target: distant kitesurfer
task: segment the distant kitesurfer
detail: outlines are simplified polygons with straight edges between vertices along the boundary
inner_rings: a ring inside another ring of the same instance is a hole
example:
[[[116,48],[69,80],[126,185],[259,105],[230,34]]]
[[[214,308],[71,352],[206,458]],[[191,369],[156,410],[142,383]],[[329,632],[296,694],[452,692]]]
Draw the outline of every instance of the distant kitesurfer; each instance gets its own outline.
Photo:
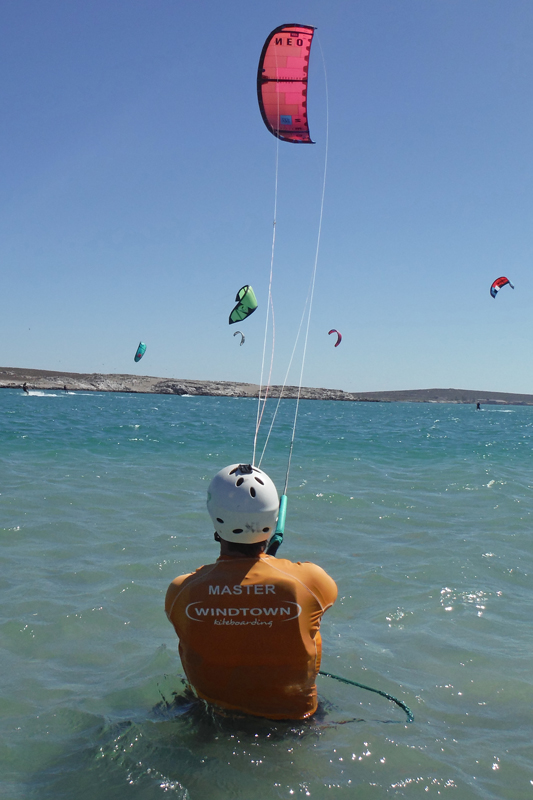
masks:
[[[320,620],[337,599],[337,585],[321,567],[309,562],[296,563],[265,554],[266,544],[275,531],[279,505],[276,487],[267,474],[254,466],[234,464],[221,470],[213,479],[208,489],[207,507],[215,527],[214,539],[220,544],[220,555],[216,562],[176,578],[170,585],[166,594],[165,611],[178,636],[181,661],[188,679],[198,696],[222,708],[274,719],[305,719],[317,710],[316,677],[320,667],[321,653]]]
[[[29,394],[29,392],[28,387],[26,382],[25,381],[22,387],[24,392],[28,394]]]
[[[476,410],[481,410],[481,406],[479,401],[478,403],[477,401]]]
[[[65,385],[64,385],[63,390],[65,392],[69,391],[67,390],[67,386]]]

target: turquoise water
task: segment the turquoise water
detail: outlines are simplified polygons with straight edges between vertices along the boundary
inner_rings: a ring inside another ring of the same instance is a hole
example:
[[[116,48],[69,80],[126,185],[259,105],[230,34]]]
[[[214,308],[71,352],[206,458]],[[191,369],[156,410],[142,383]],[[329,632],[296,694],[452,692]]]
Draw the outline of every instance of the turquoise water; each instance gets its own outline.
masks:
[[[533,408],[417,404],[302,402],[291,471],[286,538],[279,556],[318,562],[338,581],[340,599],[323,620],[323,669],[389,692],[411,706],[416,721],[406,726],[404,713],[383,697],[320,676],[321,711],[312,722],[294,724],[216,716],[186,695],[174,632],[162,611],[167,584],[177,575],[215,559],[216,550],[205,505],[206,488],[214,472],[228,463],[249,460],[257,404],[251,400],[147,395],[50,393],[27,397],[15,390],[0,391],[0,644],[3,668],[0,673],[0,796],[4,798],[143,799],[167,796],[192,800],[356,797],[360,800],[389,797],[525,798],[533,793],[532,630]],[[285,401],[262,465],[280,485],[284,479],[294,402]]]

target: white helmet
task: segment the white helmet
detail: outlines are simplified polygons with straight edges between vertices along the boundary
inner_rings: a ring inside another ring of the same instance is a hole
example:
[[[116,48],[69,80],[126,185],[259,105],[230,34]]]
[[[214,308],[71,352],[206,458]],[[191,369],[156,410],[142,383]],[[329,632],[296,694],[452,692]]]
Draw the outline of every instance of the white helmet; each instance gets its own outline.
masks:
[[[215,526],[216,531],[222,539],[231,542],[251,544],[264,541],[273,535],[279,511],[279,499],[275,485],[265,472],[251,465],[233,464],[223,469],[215,475],[209,486],[207,496],[207,508]]]

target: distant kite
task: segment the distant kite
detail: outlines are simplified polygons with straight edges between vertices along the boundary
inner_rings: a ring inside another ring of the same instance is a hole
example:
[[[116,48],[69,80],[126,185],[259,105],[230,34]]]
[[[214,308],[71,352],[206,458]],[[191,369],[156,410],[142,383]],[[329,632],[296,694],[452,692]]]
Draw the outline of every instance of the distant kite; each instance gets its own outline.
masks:
[[[328,335],[331,335],[332,333],[336,333],[338,337],[336,343],[335,342],[335,347],[336,347],[340,344],[342,340],[342,336],[340,332],[335,329],[333,329],[328,332]]]
[[[137,362],[142,358],[146,350],[146,344],[142,342],[140,342],[134,357],[134,361]]]
[[[238,292],[236,296],[237,305],[233,309],[229,317],[229,324],[231,324],[242,321],[252,314],[256,309],[258,305],[253,289],[250,285],[244,285]]]
[[[243,333],[240,331],[236,331],[233,335],[235,336],[239,334],[241,335],[240,347],[241,346],[243,345],[245,341],[245,337]]]
[[[513,289],[515,288],[514,286],[507,277],[500,277],[493,282],[490,289],[490,293],[493,298],[496,298],[497,293],[503,286],[508,285]]]
[[[259,62],[257,78],[257,87],[259,107],[266,126],[273,135],[284,141],[295,143],[313,143],[310,137],[307,115],[307,93],[310,50],[315,28],[311,26],[295,24],[285,24],[273,30],[267,38],[262,50]]]

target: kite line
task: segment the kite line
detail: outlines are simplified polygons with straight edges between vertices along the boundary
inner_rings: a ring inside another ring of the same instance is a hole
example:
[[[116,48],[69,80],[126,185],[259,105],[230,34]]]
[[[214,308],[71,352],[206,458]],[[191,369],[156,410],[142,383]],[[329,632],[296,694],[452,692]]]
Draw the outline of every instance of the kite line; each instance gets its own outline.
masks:
[[[274,29],[266,39],[260,56],[257,74],[257,92],[260,111],[266,127],[277,139],[276,156],[273,227],[269,286],[258,402],[253,448],[252,464],[256,461],[257,440],[270,389],[275,345],[275,323],[272,287],[276,237],[279,172],[279,140],[294,143],[311,143],[307,118],[307,87],[310,51],[315,27],[297,24],[287,24]],[[272,344],[269,373],[263,393],[263,384],[270,312],[272,315]],[[290,57],[286,50],[290,47]]]
[[[284,486],[280,501],[280,511],[276,530],[268,546],[267,552],[273,556],[283,541],[287,504],[287,496],[289,477],[296,436],[297,425],[308,343],[322,232],[327,174],[329,143],[329,103],[327,74],[324,56],[320,42],[317,37],[321,54],[324,73],[326,109],[326,126],[324,164],[317,238],[309,291],[304,306],[289,363],[259,461],[260,466],[271,434],[287,382],[302,329],[305,323],[305,331],[295,409],[292,427]],[[274,216],[268,300],[264,342],[257,416],[252,463],[255,463],[258,435],[270,386],[275,339],[274,312],[272,293],[272,286],[277,218],[277,205],[279,174],[279,135],[277,137],[274,212]],[[263,397],[263,378],[269,315],[272,311],[272,352],[269,376]],[[279,116],[279,93],[277,93],[278,118],[285,119]],[[306,141],[312,142],[309,137]]]
[[[327,76],[325,62],[321,47],[320,47],[323,63],[325,85],[326,105],[326,132],[325,147],[324,168],[319,220],[317,239],[312,276],[306,329],[298,389],[297,399],[286,474],[285,484],[283,494],[287,493],[289,474],[296,432],[296,428],[303,380],[303,376],[308,342],[311,317],[321,239],[327,173],[329,138],[329,109]]]
[[[259,389],[258,396],[258,402],[255,433],[254,438],[252,464],[255,464],[257,441],[258,436],[263,414],[265,409],[271,378],[274,354],[275,336],[275,324],[274,309],[272,295],[272,285],[274,261],[276,236],[278,187],[279,169],[279,138],[277,138],[276,145],[275,182],[274,200],[273,227],[269,281],[267,308],[266,315]],[[264,398],[262,398],[262,394],[265,360],[269,318],[270,310],[272,313],[272,343],[269,374]]]
[[[258,96],[261,113],[267,128],[277,137],[273,229],[268,297],[257,413],[253,447],[253,464],[255,464],[258,436],[270,388],[274,355],[275,331],[272,289],[276,237],[279,172],[279,139],[295,143],[312,143],[307,122],[307,82],[309,53],[315,29],[309,26],[287,25],[275,29],[266,40],[260,59],[258,71]],[[287,497],[289,476],[295,440],[309,335],[322,231],[327,173],[329,144],[329,101],[326,65],[322,47],[318,39],[324,73],[326,112],[326,128],[324,165],[317,239],[310,285],[288,366],[258,465],[262,462],[287,382],[302,328],[305,322],[305,333],[294,416],[283,492],[281,496],[276,530],[268,543],[266,551],[267,555],[275,555],[283,541],[288,501]],[[271,48],[273,37],[284,32],[296,39],[297,46],[301,48],[301,74],[299,78],[294,76],[296,58],[291,58],[291,70],[287,69],[285,61],[278,57],[277,44],[283,45],[282,35],[276,39],[275,46]],[[378,694],[393,702],[405,711],[409,724],[415,718],[406,704],[387,693],[322,670],[319,674]],[[263,384],[269,316],[272,312],[272,347],[269,374],[263,396]],[[294,116],[295,96],[294,83],[300,83],[301,94],[305,99]],[[329,331],[338,333],[337,347],[342,337],[338,331]],[[269,84],[275,84],[273,93]],[[287,100],[285,90],[292,100]],[[306,36],[308,44],[305,49]]]

